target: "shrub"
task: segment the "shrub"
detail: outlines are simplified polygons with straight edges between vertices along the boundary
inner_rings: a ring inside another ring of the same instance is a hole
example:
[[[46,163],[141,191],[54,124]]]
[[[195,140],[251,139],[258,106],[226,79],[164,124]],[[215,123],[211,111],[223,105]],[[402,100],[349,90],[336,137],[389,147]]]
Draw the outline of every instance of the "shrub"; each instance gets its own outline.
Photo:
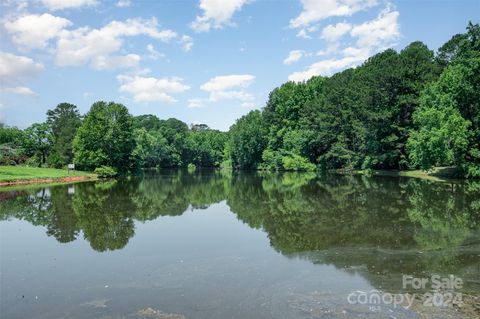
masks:
[[[29,167],[39,167],[41,166],[41,162],[38,156],[37,155],[33,155],[33,156],[29,158],[25,161],[25,165]]]
[[[299,155],[294,154],[292,155],[284,156],[282,159],[283,168],[286,170],[293,171],[314,171],[316,168],[316,166],[310,162],[305,158]]]
[[[263,163],[260,164],[259,169],[268,171],[281,170],[283,165],[282,162],[282,156],[280,152],[269,149],[265,149],[262,154],[262,159]]]
[[[57,169],[61,168],[65,166],[65,159],[61,155],[57,153],[53,153],[48,157],[47,162],[49,166],[50,167],[57,168]]]
[[[98,175],[98,177],[103,178],[109,178],[117,176],[118,174],[117,170],[115,168],[108,166],[100,166],[102,167],[97,167],[94,171],[94,173]]]
[[[2,144],[4,145],[0,145],[0,165],[14,165],[21,164],[27,160],[27,158],[21,149],[12,147],[13,146],[6,144]]]
[[[468,178],[480,178],[480,166],[476,165],[473,163],[466,163],[463,168],[464,172],[464,176],[465,176]]]

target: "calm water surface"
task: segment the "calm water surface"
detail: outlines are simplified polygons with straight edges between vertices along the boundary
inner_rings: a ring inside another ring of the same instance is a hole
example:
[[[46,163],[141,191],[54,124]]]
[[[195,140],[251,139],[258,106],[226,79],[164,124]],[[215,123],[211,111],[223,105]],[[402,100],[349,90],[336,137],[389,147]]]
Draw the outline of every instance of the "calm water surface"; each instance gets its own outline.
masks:
[[[51,187],[0,192],[0,318],[167,318],[171,319],[194,318],[476,318],[480,313],[480,259],[480,182],[443,183],[403,178],[316,176],[312,174],[234,174],[215,171],[163,171],[159,173],[125,180],[83,183]],[[422,278],[453,275],[462,279],[462,287],[448,291],[466,296],[467,305],[459,309],[455,307],[428,307],[421,296],[433,287],[418,290],[402,286],[402,274]],[[420,296],[411,308],[388,303],[366,304],[347,297],[353,293],[416,294]]]

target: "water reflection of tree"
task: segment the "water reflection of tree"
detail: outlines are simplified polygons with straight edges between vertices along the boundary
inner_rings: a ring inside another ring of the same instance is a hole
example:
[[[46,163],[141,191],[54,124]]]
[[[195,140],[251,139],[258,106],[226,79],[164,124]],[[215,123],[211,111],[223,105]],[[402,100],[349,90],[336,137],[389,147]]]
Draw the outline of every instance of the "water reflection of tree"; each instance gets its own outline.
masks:
[[[177,216],[181,215],[187,210],[190,205],[194,208],[203,208],[225,199],[225,179],[219,171],[202,171],[200,170],[194,173],[189,173],[186,171],[175,171],[165,174],[150,176],[145,176],[138,185],[137,192],[131,197],[136,206],[135,219],[142,221],[154,220],[160,216]]]
[[[340,268],[358,269],[378,288],[387,288],[389,281],[384,275],[389,273],[391,288],[401,286],[401,274],[414,274],[424,276],[434,272],[463,274],[467,279],[471,274],[471,268],[478,264],[479,245],[478,236],[479,213],[478,206],[479,191],[475,183],[456,184],[452,185],[411,179],[345,177],[331,176],[302,180],[300,175],[294,187],[283,186],[283,179],[293,176],[278,176],[254,177],[233,179],[228,203],[239,218],[253,227],[262,227],[268,234],[272,247],[288,256],[300,256],[314,262],[332,264]],[[251,199],[260,204],[256,210],[252,205]],[[255,190],[251,185],[263,185]]]
[[[39,191],[17,191],[7,192],[11,194],[10,198],[2,202],[0,206],[0,220],[4,219],[13,218],[27,221],[32,224],[38,226],[46,226],[48,236],[54,236],[59,242],[64,243],[75,240],[79,231],[75,215],[71,207],[72,203],[68,199],[67,193],[61,191],[56,187],[51,189],[42,189]]]
[[[51,200],[52,212],[50,221],[47,225],[47,234],[50,236],[54,236],[60,243],[67,243],[75,240],[80,232],[80,225],[78,224],[78,220],[73,208],[73,204],[69,197],[68,193],[59,188],[51,188],[51,198],[56,200]]]
[[[460,245],[470,234],[470,229],[476,227],[480,216],[480,211],[476,206],[480,192],[471,192],[470,189],[471,182],[460,184],[448,184],[429,182],[410,181],[408,185],[410,187],[409,198],[411,205],[408,211],[408,217],[416,226],[414,237],[417,243],[423,248],[428,250],[439,249]]]
[[[185,171],[176,171],[171,173],[153,177],[148,175],[142,178],[132,178],[116,181],[109,181],[93,183],[81,183],[74,186],[74,194],[69,194],[67,186],[58,186],[38,191],[8,192],[3,194],[0,209],[0,220],[14,218],[25,220],[34,225],[46,226],[48,236],[54,236],[58,241],[63,243],[75,240],[81,231],[94,250],[100,251],[122,249],[135,234],[134,221],[146,221],[155,219],[161,216],[177,216],[183,214],[190,205],[195,208],[202,208],[225,199],[225,187],[228,182],[219,172],[207,172],[199,171],[192,174]]]
[[[198,171],[191,173],[186,171],[162,172],[154,176],[96,183],[75,184],[75,193],[69,195],[65,186],[2,196],[0,219],[18,218],[47,228],[47,234],[62,242],[72,241],[81,233],[96,251],[112,250],[124,247],[135,233],[134,221],[146,222],[164,216],[180,216],[190,207],[203,208],[226,199],[231,210],[242,221],[254,228],[263,229],[268,235],[272,247],[286,256],[300,256],[316,263],[328,263],[340,268],[359,269],[377,288],[386,284],[385,274],[407,273],[420,275],[430,272],[468,273],[478,262],[479,245],[480,187],[478,181],[451,184],[437,183],[413,179],[324,176],[297,173],[281,174],[234,173],[226,174],[216,171]]]
[[[285,254],[301,251],[323,250],[333,246],[350,246],[381,245],[392,248],[414,244],[404,225],[408,221],[404,219],[406,207],[406,195],[394,187],[393,180],[384,180],[373,183],[360,178],[353,177],[339,178],[331,175],[319,179],[303,178],[301,174],[296,175],[287,175],[262,178],[260,189],[253,189],[251,185],[259,185],[254,176],[248,181],[232,181],[233,186],[227,202],[240,219],[250,224],[254,221],[253,226],[262,226],[268,233],[273,247]],[[249,206],[252,196],[256,203],[261,203],[260,210]],[[296,177],[295,187],[291,187],[288,182]],[[248,186],[243,189],[235,189],[244,185]]]
[[[130,197],[131,193],[135,191],[136,187],[135,183],[115,182],[116,183],[80,184],[77,185],[73,199],[73,208],[77,217],[79,225],[83,232],[84,238],[89,241],[92,248],[99,251],[113,250],[123,248],[134,234],[134,225],[133,216],[135,207]]]

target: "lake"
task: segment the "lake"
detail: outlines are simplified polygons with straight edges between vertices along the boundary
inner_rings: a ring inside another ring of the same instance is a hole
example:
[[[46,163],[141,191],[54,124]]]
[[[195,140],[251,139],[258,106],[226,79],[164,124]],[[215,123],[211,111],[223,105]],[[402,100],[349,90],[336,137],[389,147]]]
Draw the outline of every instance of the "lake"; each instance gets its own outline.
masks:
[[[480,181],[436,182],[410,178],[321,175],[306,173],[262,174],[199,170],[195,172],[163,170],[142,176],[123,179],[34,188],[28,187],[0,192],[1,318],[167,318],[171,319],[194,318],[473,318],[480,316]]]

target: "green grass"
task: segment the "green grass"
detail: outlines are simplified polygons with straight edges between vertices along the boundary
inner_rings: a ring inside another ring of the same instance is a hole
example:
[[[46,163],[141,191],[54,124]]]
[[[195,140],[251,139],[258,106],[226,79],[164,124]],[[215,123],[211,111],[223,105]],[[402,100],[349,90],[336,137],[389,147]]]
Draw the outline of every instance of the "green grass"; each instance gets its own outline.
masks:
[[[78,176],[85,176],[91,178],[97,177],[92,173],[85,172],[79,171],[71,171],[69,172],[65,169],[41,168],[21,166],[0,166],[0,182],[10,182],[24,180],[49,179],[59,179],[67,177]]]

